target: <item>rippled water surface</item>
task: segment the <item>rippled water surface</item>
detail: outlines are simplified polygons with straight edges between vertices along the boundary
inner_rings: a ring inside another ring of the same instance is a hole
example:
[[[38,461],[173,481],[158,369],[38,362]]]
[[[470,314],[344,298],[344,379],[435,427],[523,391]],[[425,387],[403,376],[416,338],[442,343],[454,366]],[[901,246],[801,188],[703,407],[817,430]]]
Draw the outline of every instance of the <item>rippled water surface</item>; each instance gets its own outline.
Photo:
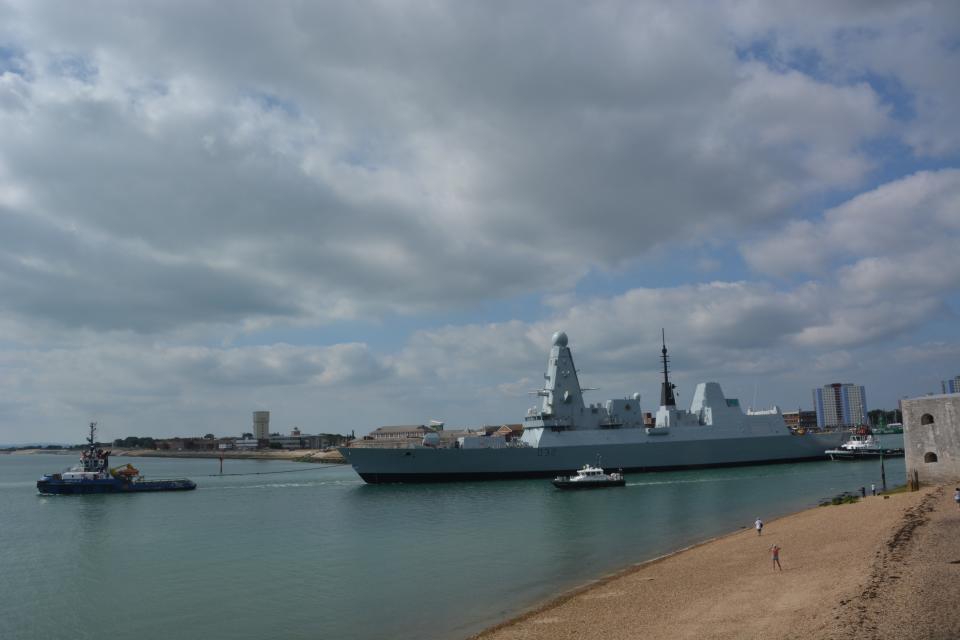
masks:
[[[34,483],[42,473],[59,470],[74,462],[72,456],[0,454],[0,638],[53,640],[121,637],[142,640],[206,638],[262,639],[267,638],[462,638],[568,588],[623,567],[753,523],[757,515],[766,520],[816,504],[820,499],[880,481],[879,462],[826,462],[699,471],[628,475],[627,488],[568,493],[557,491],[545,480],[429,485],[365,485],[350,468],[268,461],[226,461],[227,473],[294,472],[217,477],[217,460],[126,458],[148,476],[186,476],[198,481],[197,491],[135,495],[39,496]],[[888,483],[904,483],[903,458],[885,461]]]

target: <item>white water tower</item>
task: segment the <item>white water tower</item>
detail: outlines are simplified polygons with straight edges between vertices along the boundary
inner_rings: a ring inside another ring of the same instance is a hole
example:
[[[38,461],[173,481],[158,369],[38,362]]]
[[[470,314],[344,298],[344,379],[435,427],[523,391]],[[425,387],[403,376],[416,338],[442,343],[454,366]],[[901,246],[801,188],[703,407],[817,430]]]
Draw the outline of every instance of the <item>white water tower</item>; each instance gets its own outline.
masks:
[[[269,432],[270,411],[253,411],[253,434],[255,439],[260,440],[268,440],[270,431]]]

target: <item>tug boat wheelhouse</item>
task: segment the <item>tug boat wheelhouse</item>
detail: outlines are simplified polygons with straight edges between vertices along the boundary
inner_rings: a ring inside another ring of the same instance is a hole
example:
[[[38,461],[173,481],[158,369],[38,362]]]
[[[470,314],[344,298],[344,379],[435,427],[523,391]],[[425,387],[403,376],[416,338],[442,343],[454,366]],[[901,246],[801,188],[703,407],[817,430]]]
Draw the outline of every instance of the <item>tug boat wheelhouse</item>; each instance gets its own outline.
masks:
[[[91,422],[89,427],[90,431],[87,441],[87,447],[82,451],[80,464],[60,473],[46,474],[37,482],[37,490],[43,494],[70,494],[119,493],[157,491],[179,491],[196,489],[196,484],[187,478],[147,480],[130,464],[111,469],[108,466],[110,451],[97,447],[95,440],[96,422]]]

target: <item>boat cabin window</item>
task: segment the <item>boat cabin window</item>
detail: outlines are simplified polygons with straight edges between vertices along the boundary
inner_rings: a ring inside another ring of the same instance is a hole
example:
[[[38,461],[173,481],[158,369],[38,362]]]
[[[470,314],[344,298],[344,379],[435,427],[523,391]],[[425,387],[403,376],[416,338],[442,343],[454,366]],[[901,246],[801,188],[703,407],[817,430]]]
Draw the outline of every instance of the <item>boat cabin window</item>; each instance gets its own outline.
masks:
[[[932,452],[927,452],[924,456],[924,462],[927,463],[937,462],[938,458],[936,454]]]
[[[934,419],[932,415],[927,413],[928,414],[923,414],[921,418],[921,425],[935,424],[934,423]]]

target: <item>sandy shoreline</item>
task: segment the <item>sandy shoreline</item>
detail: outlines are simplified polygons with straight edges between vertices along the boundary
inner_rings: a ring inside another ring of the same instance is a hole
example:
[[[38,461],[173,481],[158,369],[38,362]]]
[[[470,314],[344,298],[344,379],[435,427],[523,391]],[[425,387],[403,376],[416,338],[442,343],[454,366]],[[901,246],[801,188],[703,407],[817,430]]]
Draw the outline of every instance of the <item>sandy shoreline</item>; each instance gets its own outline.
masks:
[[[477,640],[566,639],[589,637],[653,639],[660,638],[960,638],[960,617],[954,600],[960,571],[960,512],[952,500],[952,492],[941,487],[883,497],[869,497],[855,504],[819,507],[768,522],[761,537],[751,530],[741,530],[632,567],[568,593],[473,637]],[[773,571],[768,548],[774,543],[781,547],[782,572]]]

